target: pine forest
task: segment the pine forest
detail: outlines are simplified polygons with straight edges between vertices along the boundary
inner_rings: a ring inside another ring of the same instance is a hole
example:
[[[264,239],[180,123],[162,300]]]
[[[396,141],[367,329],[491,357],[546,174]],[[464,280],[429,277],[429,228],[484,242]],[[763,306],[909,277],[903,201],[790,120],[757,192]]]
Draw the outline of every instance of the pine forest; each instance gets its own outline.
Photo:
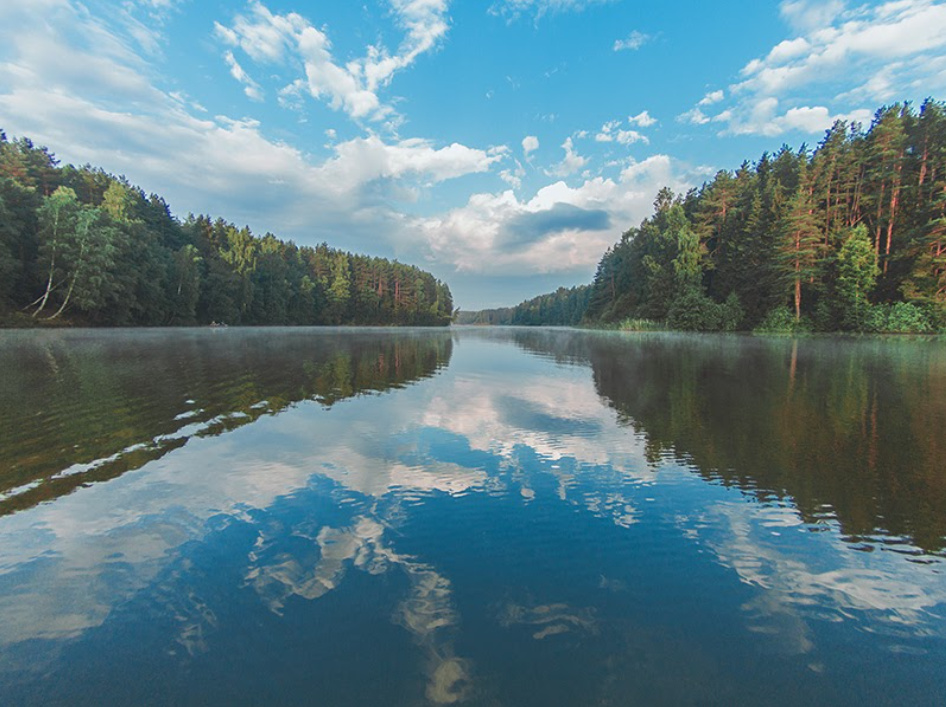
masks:
[[[946,104],[928,99],[917,111],[909,104],[895,104],[878,109],[869,128],[838,120],[815,149],[787,147],[731,171],[721,170],[712,180],[682,196],[663,188],[656,197],[654,214],[627,232],[601,257],[590,291],[561,289],[508,309],[466,314],[469,321],[501,320],[491,323],[618,325],[626,328],[655,326],[686,330],[835,331],[921,333],[941,331],[946,327]],[[588,305],[578,317],[569,305],[579,292]]]
[[[191,215],[182,222],[174,217],[164,199],[93,167],[60,166],[51,152],[26,138],[10,139],[0,130],[0,325],[26,326],[63,323],[92,326],[184,326],[216,323],[231,325],[447,325],[452,320],[453,302],[447,285],[414,266],[334,249],[323,243],[315,247],[299,246],[268,233],[260,237],[221,219]]]

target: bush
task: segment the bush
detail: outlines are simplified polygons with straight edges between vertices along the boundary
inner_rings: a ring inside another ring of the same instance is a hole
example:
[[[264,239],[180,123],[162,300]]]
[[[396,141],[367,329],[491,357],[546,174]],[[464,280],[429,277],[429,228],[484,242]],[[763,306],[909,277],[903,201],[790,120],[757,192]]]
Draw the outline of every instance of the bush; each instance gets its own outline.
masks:
[[[722,307],[698,290],[692,289],[674,299],[668,312],[667,319],[668,326],[673,329],[688,331],[717,331],[721,329],[723,316]]]
[[[811,331],[811,327],[808,321],[804,318],[797,322],[794,315],[788,308],[781,307],[773,310],[768,313],[762,322],[754,331],[757,333],[776,333],[785,334],[806,333]]]
[[[816,305],[814,311],[812,318],[812,325],[814,330],[820,332],[834,332],[843,329],[838,309],[833,302],[826,298],[821,298]]]
[[[722,305],[717,305],[720,309],[720,330],[730,332],[738,330],[744,318],[745,313],[737,294],[733,291],[729,295],[726,300]]]
[[[932,333],[935,329],[932,320],[925,311],[913,303],[899,302],[892,305],[876,305],[872,307],[864,330],[880,333],[911,334],[919,334]]]

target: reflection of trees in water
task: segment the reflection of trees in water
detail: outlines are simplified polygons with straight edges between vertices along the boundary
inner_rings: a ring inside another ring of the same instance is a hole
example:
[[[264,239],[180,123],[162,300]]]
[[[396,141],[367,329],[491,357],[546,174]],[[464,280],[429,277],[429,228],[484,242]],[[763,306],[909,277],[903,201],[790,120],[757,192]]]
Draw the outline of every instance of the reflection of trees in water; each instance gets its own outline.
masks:
[[[432,375],[449,363],[453,343],[449,331],[331,332],[305,330],[263,329],[259,330],[199,330],[121,333],[113,332],[74,332],[13,333],[0,344],[0,515],[66,494],[81,484],[114,478],[183,445],[190,436],[216,435],[308,399],[327,406],[356,395],[375,393],[409,384]]]
[[[887,340],[790,339],[662,334],[622,335],[544,331],[511,334],[521,347],[556,360],[590,363],[598,393],[626,423],[646,436],[648,457],[654,464],[667,455],[692,464],[703,477],[735,486],[764,500],[773,496],[791,500],[808,523],[836,518],[851,542],[869,541],[864,550],[885,544],[894,549],[904,537],[924,551],[941,552],[946,544],[946,442],[942,434],[946,417],[946,355],[941,342],[930,340]]]

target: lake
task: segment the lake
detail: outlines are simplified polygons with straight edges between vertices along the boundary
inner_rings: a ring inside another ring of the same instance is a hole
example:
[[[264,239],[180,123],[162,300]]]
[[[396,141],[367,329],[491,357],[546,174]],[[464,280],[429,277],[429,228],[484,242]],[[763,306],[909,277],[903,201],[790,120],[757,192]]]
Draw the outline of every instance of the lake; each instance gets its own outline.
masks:
[[[0,704],[431,705],[945,704],[946,686],[946,343],[935,339],[779,338],[531,329],[228,329],[0,332]]]

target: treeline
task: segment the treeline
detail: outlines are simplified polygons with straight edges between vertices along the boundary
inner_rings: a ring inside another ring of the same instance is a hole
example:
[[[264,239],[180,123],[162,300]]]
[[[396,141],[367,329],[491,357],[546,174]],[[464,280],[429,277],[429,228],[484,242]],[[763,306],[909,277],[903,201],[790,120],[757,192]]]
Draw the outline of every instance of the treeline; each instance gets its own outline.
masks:
[[[682,196],[664,189],[657,195],[654,215],[630,230],[600,259],[583,322],[594,325],[634,320],[657,321],[671,328],[690,330],[846,331],[929,332],[946,328],[946,106],[928,99],[917,112],[907,103],[880,108],[868,129],[842,121],[835,123],[815,150],[783,148],[733,171],[720,171],[711,182]]]
[[[237,325],[321,325],[344,324],[379,325],[447,325],[454,307],[448,286],[415,266],[336,250],[324,244],[315,247],[299,246],[268,233],[260,237],[221,219],[192,215],[182,222],[175,218],[165,200],[93,167],[60,166],[53,154],[25,138],[11,140],[0,130],[0,324],[26,324],[61,321],[92,326],[153,326],[222,323]]]
[[[521,303],[515,307],[491,309],[469,312],[460,311],[457,318],[459,324],[486,325],[545,325],[572,326],[580,324],[588,307],[592,289],[588,284],[570,288],[561,287],[553,293],[541,295]]]

